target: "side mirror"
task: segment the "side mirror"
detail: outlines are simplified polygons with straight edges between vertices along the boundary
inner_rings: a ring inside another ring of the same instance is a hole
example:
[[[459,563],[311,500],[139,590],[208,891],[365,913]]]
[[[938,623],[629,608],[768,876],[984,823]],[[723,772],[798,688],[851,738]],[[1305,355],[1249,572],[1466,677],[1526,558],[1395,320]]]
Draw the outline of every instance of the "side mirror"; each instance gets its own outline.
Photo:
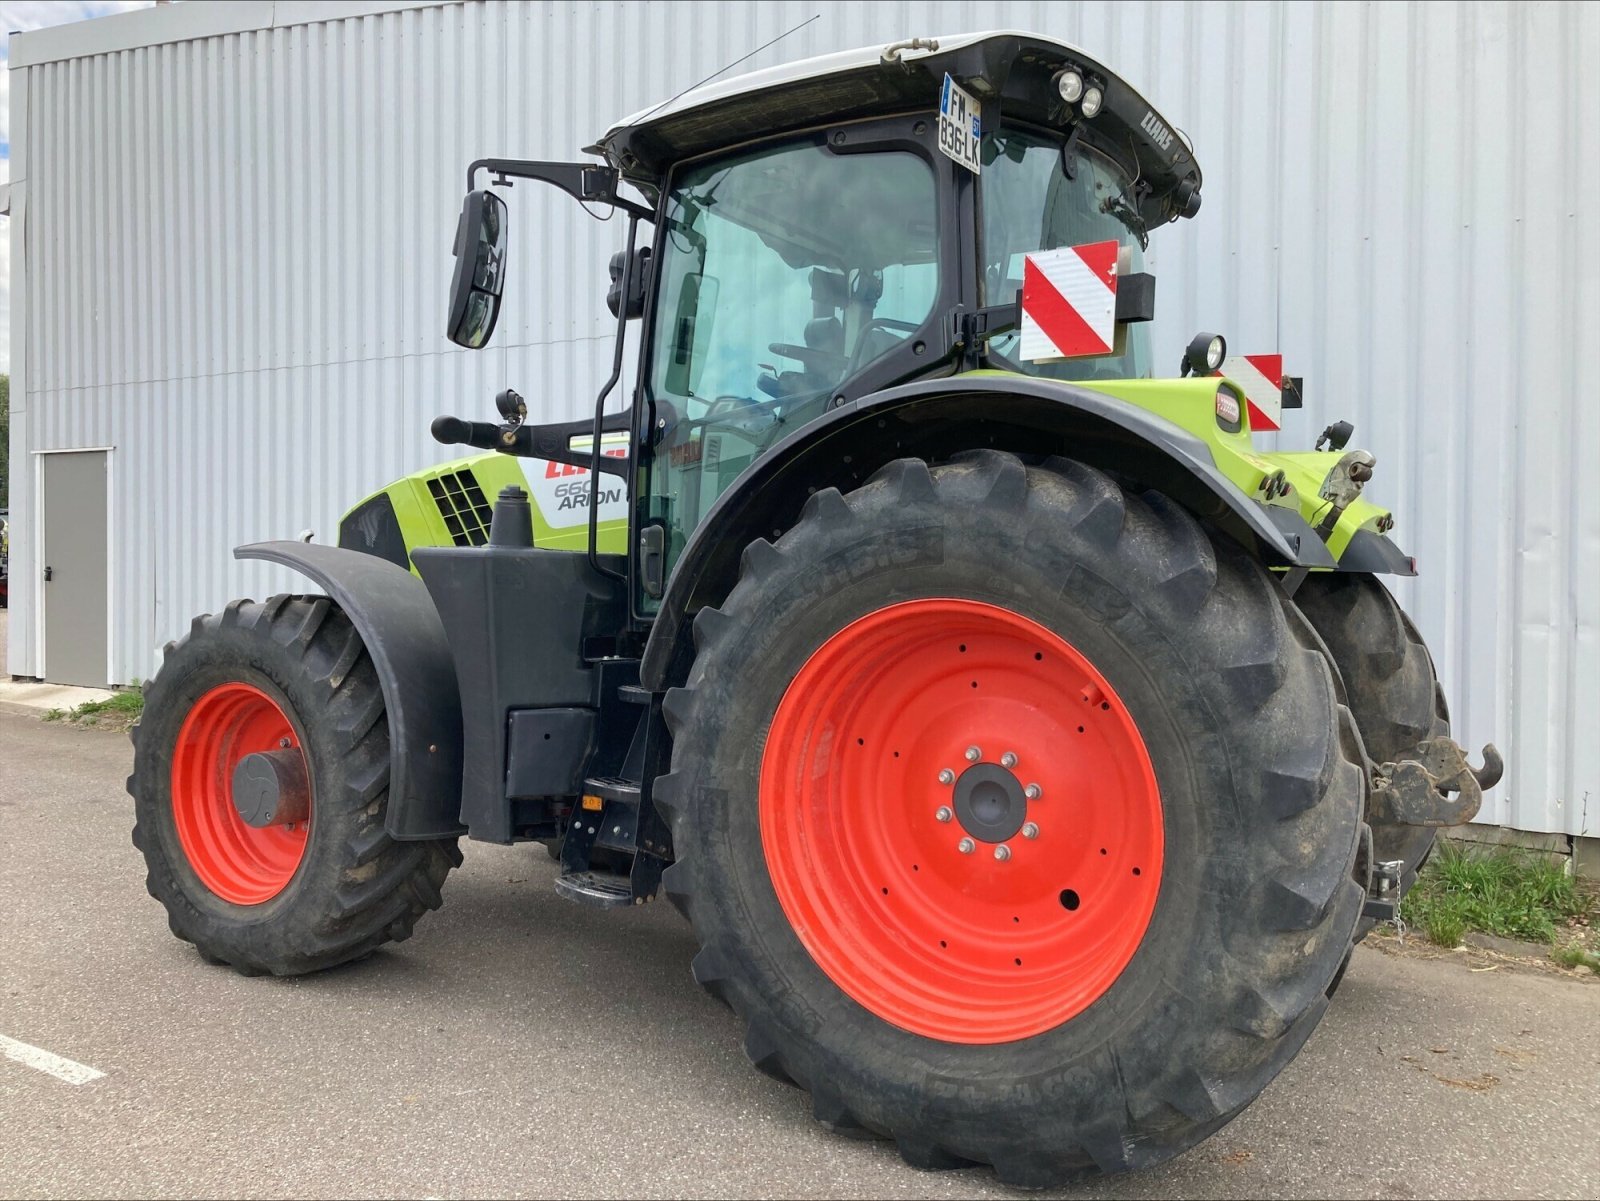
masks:
[[[499,197],[486,189],[468,192],[463,203],[453,250],[456,260],[450,294],[447,336],[453,343],[468,348],[480,348],[487,344],[494,330],[501,299],[505,263],[506,207]]]

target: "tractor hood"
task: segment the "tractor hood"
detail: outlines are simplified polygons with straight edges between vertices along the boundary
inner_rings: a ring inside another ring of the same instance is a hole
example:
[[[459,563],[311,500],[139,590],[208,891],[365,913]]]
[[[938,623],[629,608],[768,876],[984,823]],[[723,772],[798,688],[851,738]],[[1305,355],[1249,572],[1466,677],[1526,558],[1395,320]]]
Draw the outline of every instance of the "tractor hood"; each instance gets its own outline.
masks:
[[[1080,125],[1080,137],[1122,164],[1139,183],[1139,214],[1150,228],[1198,211],[1201,172],[1189,146],[1137,91],[1083,51],[1044,35],[1003,30],[842,51],[706,84],[614,125],[590,151],[604,155],[626,178],[653,195],[672,164],[787,131],[904,112],[936,111],[946,73],[981,102],[983,129],[994,128],[1001,115],[1046,126]],[[1104,99],[1099,113],[1088,119],[1062,100],[1055,82],[1056,73],[1068,65],[1102,88]]]

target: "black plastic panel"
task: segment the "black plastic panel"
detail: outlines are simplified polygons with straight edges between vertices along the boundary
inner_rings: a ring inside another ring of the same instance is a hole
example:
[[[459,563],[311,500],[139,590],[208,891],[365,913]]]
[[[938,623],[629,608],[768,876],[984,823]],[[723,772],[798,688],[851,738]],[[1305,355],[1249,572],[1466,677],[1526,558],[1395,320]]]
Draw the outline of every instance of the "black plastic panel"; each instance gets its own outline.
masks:
[[[537,798],[573,796],[579,794],[594,747],[596,712],[589,708],[515,709],[509,714],[507,739],[506,796],[513,798]]]
[[[408,549],[388,493],[378,493],[350,511],[342,520],[339,529],[339,546],[375,556],[410,571]]]
[[[514,824],[506,795],[508,712],[521,708],[597,708],[597,674],[581,653],[586,639],[615,637],[626,617],[622,586],[592,569],[583,553],[492,546],[416,548],[412,556],[442,619],[454,663],[463,719],[463,757],[460,816],[474,839],[511,842]],[[620,556],[601,556],[602,562],[618,571],[626,565]]]

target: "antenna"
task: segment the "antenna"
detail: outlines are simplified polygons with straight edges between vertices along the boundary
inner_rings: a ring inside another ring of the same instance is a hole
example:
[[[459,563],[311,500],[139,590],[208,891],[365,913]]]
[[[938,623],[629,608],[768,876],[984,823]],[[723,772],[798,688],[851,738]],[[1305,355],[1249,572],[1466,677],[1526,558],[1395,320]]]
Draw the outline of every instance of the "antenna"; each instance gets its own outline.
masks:
[[[641,123],[652,114],[670,104],[682,96],[713,80],[729,70],[819,19],[821,14],[817,13],[813,16],[721,68],[712,74],[693,84],[647,110],[634,120],[634,124]]]

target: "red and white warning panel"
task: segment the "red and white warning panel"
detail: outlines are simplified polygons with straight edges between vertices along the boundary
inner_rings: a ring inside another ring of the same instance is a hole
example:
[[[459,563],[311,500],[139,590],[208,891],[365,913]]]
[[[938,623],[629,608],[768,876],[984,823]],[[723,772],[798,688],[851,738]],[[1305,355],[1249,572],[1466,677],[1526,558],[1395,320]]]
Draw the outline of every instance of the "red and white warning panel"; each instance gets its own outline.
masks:
[[[1256,432],[1280,430],[1282,411],[1282,356],[1277,354],[1232,356],[1225,359],[1217,375],[1227,377],[1243,389],[1249,407],[1251,428]]]
[[[1021,357],[1027,361],[1045,361],[1114,353],[1118,243],[1110,241],[1036,252],[1025,255],[1021,310]]]

